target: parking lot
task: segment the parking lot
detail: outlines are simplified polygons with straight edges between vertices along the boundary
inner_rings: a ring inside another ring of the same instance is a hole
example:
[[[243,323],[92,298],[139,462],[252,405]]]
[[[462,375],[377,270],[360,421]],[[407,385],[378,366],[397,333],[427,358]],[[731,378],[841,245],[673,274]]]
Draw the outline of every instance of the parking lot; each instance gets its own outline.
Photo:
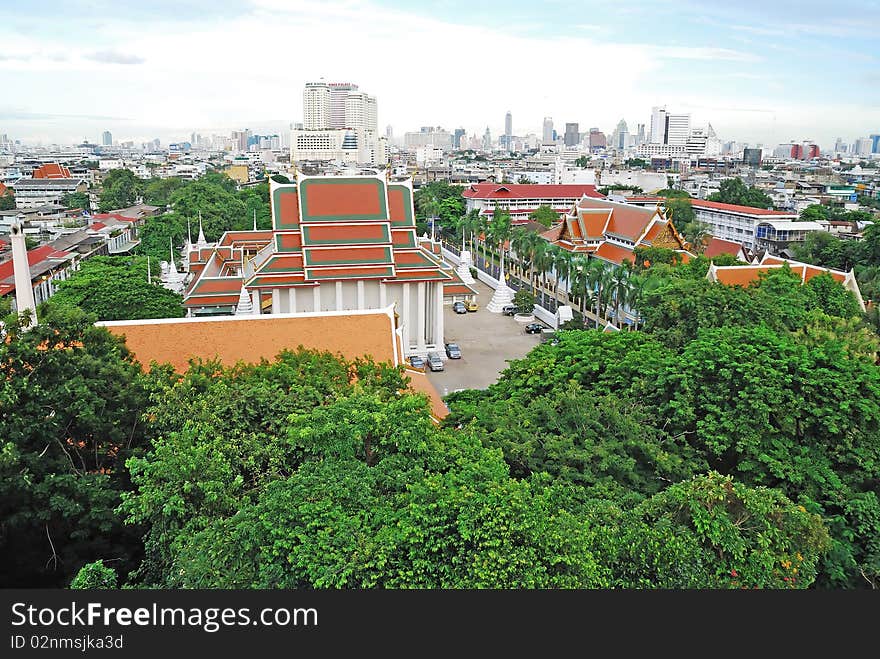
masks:
[[[497,381],[500,372],[507,367],[507,360],[521,358],[542,341],[539,334],[524,334],[522,324],[517,322],[511,317],[489,312],[484,308],[491,299],[494,290],[479,281],[474,286],[479,292],[477,299],[479,310],[465,314],[456,314],[449,305],[444,307],[445,338],[446,342],[459,344],[463,358],[456,360],[444,359],[445,370],[441,372],[427,371],[428,377],[440,394],[444,396],[458,389],[482,389]]]

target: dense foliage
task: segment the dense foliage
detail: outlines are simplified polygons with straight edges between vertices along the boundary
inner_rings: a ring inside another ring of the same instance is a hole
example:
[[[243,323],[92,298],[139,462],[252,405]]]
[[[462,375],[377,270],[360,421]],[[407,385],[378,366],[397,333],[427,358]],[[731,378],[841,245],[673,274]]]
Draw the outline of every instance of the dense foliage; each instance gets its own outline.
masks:
[[[795,526],[787,529],[811,550],[809,559],[801,547],[751,556],[749,585],[804,586],[806,580],[825,587],[877,586],[880,579],[880,376],[876,338],[861,325],[854,298],[830,277],[820,275],[802,287],[799,278],[781,268],[749,288],[717,286],[693,272],[694,263],[684,266],[651,266],[651,271],[668,273],[663,283],[645,294],[643,331],[608,334],[591,331],[562,331],[557,345],[543,344],[512,365],[487,391],[452,393],[447,423],[478,434],[487,448],[501,449],[514,477],[528,479],[548,473],[556,483],[576,484],[599,511],[610,502],[637,517],[658,503],[676,501],[693,511],[697,502],[682,489],[694,478],[732,479],[715,501],[728,501],[729,514],[742,522],[720,521],[712,536],[732,539],[728,532],[743,532],[743,520],[769,522],[743,510],[776,502]],[[661,571],[646,582],[625,567],[631,560],[644,558],[642,547],[675,538],[683,553],[711,523],[698,508],[702,523],[673,530],[649,514],[637,533],[623,536],[617,585],[669,584]],[[705,579],[707,572],[743,585],[744,563],[726,562],[710,555],[655,565],[696,569]],[[805,513],[821,515],[831,539],[814,519]]]
[[[155,260],[152,265],[152,283],[148,282],[147,258],[118,256],[114,257],[94,257],[83,262],[80,267],[70,278],[59,283],[58,290],[47,304],[62,308],[77,307],[101,320],[123,320],[178,317],[185,316],[181,295],[164,288],[159,282],[159,264]]]
[[[722,181],[718,192],[709,195],[708,200],[723,203],[767,209],[773,209],[773,204],[772,200],[768,195],[758,188],[753,186],[747,186],[739,177]]]

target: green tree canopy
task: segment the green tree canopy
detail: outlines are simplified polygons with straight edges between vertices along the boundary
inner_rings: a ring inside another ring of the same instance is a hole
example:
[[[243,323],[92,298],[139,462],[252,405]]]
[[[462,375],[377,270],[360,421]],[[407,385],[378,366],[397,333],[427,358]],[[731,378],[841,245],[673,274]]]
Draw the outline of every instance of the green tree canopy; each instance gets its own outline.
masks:
[[[755,187],[747,186],[740,178],[736,178],[728,179],[721,182],[719,191],[710,195],[707,200],[723,203],[769,209],[773,209],[773,204],[772,199],[762,191]]]
[[[78,270],[68,279],[59,283],[58,290],[48,303],[57,307],[67,308],[76,307],[102,320],[131,320],[135,319],[183,317],[182,296],[165,288],[158,283],[160,271],[158,262],[153,262],[152,273],[154,280],[151,285],[147,280],[147,259],[143,257],[94,257],[83,262]]]
[[[99,204],[100,211],[105,212],[134,205],[143,191],[144,181],[135,176],[129,169],[116,169],[108,172],[103,181]]]
[[[547,227],[549,227],[559,222],[559,214],[551,207],[547,205],[541,205],[529,214],[529,219],[542,224]]]

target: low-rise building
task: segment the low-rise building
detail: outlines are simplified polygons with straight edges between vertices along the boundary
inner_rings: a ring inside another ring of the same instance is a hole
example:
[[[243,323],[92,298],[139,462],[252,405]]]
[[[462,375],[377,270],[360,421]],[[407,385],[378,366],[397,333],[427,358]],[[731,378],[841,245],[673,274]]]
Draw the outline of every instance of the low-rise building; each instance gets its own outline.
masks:
[[[514,224],[522,224],[528,221],[529,215],[541,206],[550,206],[561,216],[567,213],[582,197],[605,199],[597,191],[594,185],[556,185],[477,183],[469,186],[463,192],[467,211],[478,210],[481,215],[491,216],[496,208],[507,210],[510,214]]]

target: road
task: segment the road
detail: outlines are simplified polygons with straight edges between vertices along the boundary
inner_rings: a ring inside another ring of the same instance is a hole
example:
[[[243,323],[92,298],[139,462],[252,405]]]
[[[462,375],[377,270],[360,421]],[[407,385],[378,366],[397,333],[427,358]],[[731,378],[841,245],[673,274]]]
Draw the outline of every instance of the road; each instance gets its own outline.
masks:
[[[507,360],[521,358],[540,343],[540,334],[524,334],[522,325],[510,317],[492,313],[484,309],[495,291],[481,282],[477,282],[479,311],[465,314],[455,314],[449,305],[444,307],[445,338],[447,342],[458,343],[461,348],[462,358],[458,360],[445,360],[445,370],[441,372],[428,372],[428,376],[442,397],[458,389],[483,389],[496,382],[501,371],[507,368]]]

